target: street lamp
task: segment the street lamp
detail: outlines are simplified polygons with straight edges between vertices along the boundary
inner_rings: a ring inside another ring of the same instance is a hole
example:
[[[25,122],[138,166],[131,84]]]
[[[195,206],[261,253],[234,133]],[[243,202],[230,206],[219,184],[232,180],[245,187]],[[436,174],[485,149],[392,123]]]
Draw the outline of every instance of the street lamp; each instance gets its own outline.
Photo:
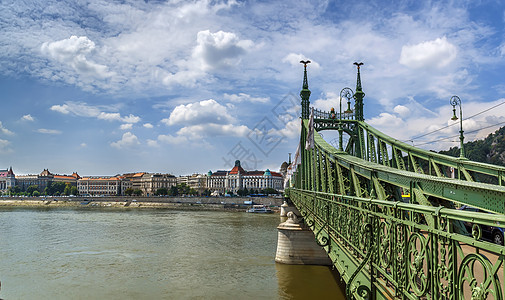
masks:
[[[458,118],[456,115],[456,105],[459,105],[460,115],[459,120],[460,118],[460,159],[464,159],[465,158],[464,145],[464,139],[462,125],[462,119],[463,121],[462,114],[462,107],[460,98],[457,96],[452,96],[450,100],[450,103],[453,107],[453,117],[450,119],[454,121],[458,120]]]
[[[342,98],[346,98],[348,106],[346,111],[343,112],[347,114],[348,114],[353,112],[350,105],[351,104],[351,100],[354,94],[351,88],[346,87],[342,89],[340,93],[340,119],[342,115]]]
[[[340,102],[339,121],[339,125],[338,129],[339,133],[339,151],[343,151],[343,130],[342,125],[343,127],[342,120],[342,98],[346,98],[347,100],[348,107],[346,111],[344,113],[348,114],[353,112],[350,106],[350,100],[353,96],[354,94],[351,88],[346,87],[341,90],[340,95]]]

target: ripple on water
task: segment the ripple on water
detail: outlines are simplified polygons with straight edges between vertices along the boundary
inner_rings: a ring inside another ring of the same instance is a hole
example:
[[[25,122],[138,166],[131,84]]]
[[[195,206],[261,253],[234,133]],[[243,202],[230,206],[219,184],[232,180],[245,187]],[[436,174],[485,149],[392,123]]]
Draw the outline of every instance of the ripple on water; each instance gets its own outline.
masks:
[[[243,213],[148,210],[115,211],[107,210],[46,210],[24,209],[6,211],[0,209],[0,242],[4,245],[0,249],[0,279],[2,283],[1,297],[7,299],[33,299],[37,298],[54,299],[213,299],[277,299],[279,295],[280,279],[274,260],[279,219],[277,216],[261,216]]]

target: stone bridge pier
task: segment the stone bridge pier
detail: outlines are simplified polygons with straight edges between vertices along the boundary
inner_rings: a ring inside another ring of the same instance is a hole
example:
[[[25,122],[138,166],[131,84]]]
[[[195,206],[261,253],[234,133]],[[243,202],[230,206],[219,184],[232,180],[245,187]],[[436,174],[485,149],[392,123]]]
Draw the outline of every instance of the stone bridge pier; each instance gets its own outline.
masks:
[[[275,261],[279,263],[301,265],[324,265],[329,266],[333,264],[324,249],[317,244],[314,234],[305,223],[300,213],[288,198],[281,207],[281,222],[278,227],[278,240]]]

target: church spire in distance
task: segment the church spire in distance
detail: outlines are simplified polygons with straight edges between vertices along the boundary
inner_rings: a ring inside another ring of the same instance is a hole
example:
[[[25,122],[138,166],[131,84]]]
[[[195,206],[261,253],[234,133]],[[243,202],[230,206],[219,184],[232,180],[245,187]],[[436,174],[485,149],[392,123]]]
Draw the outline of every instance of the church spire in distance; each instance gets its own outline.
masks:
[[[302,107],[302,119],[308,119],[309,117],[309,107],[310,103],[309,100],[311,92],[308,88],[307,69],[307,64],[311,63],[310,59],[305,61],[301,60],[300,63],[304,64],[304,76],[302,89],[300,93],[301,99],[302,99],[301,103]]]

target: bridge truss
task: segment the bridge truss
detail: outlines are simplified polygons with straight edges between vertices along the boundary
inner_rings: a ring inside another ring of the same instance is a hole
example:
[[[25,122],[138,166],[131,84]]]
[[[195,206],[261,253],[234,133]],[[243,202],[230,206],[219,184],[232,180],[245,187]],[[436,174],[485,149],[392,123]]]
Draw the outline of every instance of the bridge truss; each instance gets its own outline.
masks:
[[[367,299],[504,299],[505,285],[503,231],[498,230],[499,224],[505,224],[505,167],[475,162],[462,158],[455,158],[416,148],[385,135],[363,121],[363,97],[359,69],[356,92],[351,95],[355,101],[354,112],[334,112],[312,111],[313,121],[309,121],[309,91],[305,64],[304,79],[302,92],[301,162],[292,178],[292,187],[285,192],[304,217],[305,222],[314,232],[317,242],[325,249],[342,278],[346,282],[348,298]],[[338,149],[327,143],[318,132],[324,130],[336,130],[339,134]],[[491,232],[491,241],[482,239],[487,228],[495,228],[496,232]],[[457,208],[466,205],[482,210],[479,212],[468,212]]]

